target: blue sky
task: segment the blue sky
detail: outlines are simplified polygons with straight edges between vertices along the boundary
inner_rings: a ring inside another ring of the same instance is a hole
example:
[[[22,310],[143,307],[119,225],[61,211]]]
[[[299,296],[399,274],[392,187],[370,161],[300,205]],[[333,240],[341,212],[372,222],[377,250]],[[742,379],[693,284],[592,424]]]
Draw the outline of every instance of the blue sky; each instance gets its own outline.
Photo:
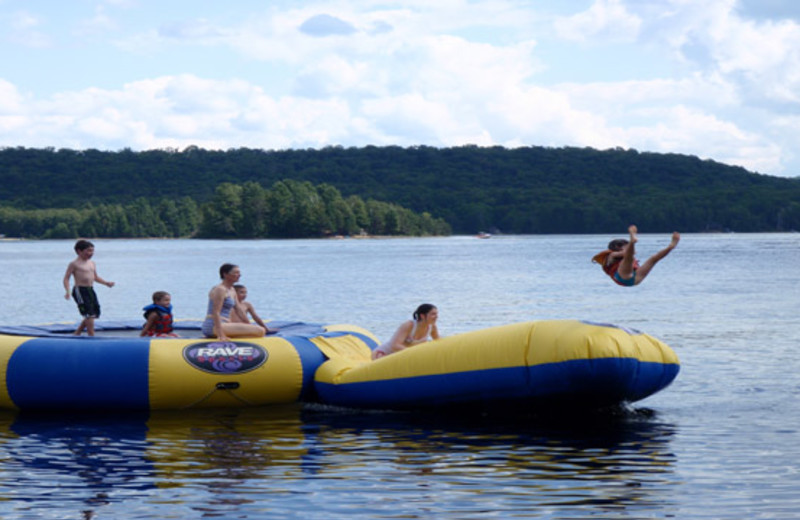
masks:
[[[656,152],[690,154],[771,175],[800,177],[800,2],[789,0],[429,0],[228,1],[168,0],[0,0],[0,147],[42,147],[113,150],[182,149],[191,145],[213,149],[246,147],[270,149],[397,145],[457,146],[462,145],[617,147]]]

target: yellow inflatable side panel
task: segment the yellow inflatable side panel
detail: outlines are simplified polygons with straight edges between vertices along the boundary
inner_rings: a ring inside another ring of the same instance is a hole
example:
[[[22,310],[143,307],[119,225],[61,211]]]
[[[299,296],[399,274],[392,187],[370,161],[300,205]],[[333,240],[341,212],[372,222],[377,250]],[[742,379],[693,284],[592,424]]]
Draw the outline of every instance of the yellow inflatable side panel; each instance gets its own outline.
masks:
[[[562,361],[585,359],[616,358],[633,358],[643,362],[678,363],[678,359],[673,350],[658,340],[646,334],[632,334],[621,328],[572,320],[563,321],[545,321],[532,323],[531,346],[527,359],[529,366]]]
[[[360,339],[355,336],[349,335],[331,338],[321,337],[311,338],[311,342],[329,359],[345,359],[357,364],[363,363],[371,361],[371,349]]]
[[[223,342],[208,340],[187,339],[182,341],[173,339],[155,339],[151,341],[149,377],[150,409],[172,409],[218,407],[235,407],[296,402],[302,389],[302,368],[299,356],[294,346],[283,338],[273,337],[269,338],[246,338]]]
[[[365,374],[369,372],[369,364],[358,364],[346,359],[330,359],[322,364],[315,373],[314,378],[314,382],[333,384],[338,384],[346,382],[357,382],[375,379],[365,379]],[[346,377],[346,374],[356,367],[361,367],[357,372],[357,378]]]
[[[17,408],[9,396],[6,376],[9,360],[17,348],[23,343],[34,338],[29,337],[15,336],[7,336],[3,335],[0,339],[0,381],[2,384],[0,387],[0,409],[15,409]]]
[[[316,372],[314,378],[316,380],[331,382],[338,379],[339,375],[344,373],[355,367],[371,364],[372,349],[361,339],[352,335],[332,337],[315,337],[310,340],[329,360],[322,364]],[[371,339],[378,345],[379,340],[370,332],[360,327],[349,325],[334,325],[325,327],[327,331],[332,332],[338,331],[359,333]]]
[[[338,383],[381,380],[472,371],[478,369],[508,368],[525,364],[525,357],[532,323],[521,323],[487,329],[446,337],[400,351],[349,371],[343,370],[341,364],[334,367],[326,367],[325,376],[330,377],[335,371]],[[323,374],[318,372],[317,379],[323,382],[335,382],[322,379]]]

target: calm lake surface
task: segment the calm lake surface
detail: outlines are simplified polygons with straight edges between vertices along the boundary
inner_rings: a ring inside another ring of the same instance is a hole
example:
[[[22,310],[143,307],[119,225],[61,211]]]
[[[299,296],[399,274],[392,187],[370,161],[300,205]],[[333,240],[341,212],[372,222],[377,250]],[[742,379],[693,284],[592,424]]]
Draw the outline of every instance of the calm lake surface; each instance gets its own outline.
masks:
[[[639,329],[667,342],[679,354],[683,368],[671,387],[623,411],[560,417],[431,416],[415,414],[357,412],[302,405],[244,410],[191,411],[118,416],[75,415],[61,416],[0,413],[0,519],[393,518],[637,518],[800,518],[800,325],[800,234],[685,234],[679,246],[634,290],[616,286],[590,260],[613,236],[500,236],[484,241],[472,237],[269,241],[95,240],[98,274],[118,285],[97,288],[104,319],[137,319],[155,289],[171,291],[176,318],[201,318],[221,262],[240,264],[251,301],[267,319],[358,324],[386,339],[420,302],[437,304],[441,333],[451,334],[519,321],[570,318],[607,322]],[[0,241],[3,325],[77,321],[75,304],[64,299],[61,282],[67,263],[74,258],[73,241]],[[643,259],[669,243],[667,235],[641,235],[637,255]]]

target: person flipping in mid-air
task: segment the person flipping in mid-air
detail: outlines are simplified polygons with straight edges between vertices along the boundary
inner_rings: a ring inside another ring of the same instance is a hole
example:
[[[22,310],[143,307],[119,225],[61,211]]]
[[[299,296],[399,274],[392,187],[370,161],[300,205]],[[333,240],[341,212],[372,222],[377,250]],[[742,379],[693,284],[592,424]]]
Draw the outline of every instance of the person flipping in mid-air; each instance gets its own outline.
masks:
[[[620,239],[612,240],[608,245],[608,249],[594,256],[592,261],[599,264],[605,272],[618,284],[622,286],[631,287],[641,283],[657,263],[671,252],[679,244],[680,236],[679,232],[673,232],[670,244],[666,247],[652,256],[640,265],[635,256],[635,246],[638,231],[636,225],[631,225],[628,229],[630,236],[630,240]]]

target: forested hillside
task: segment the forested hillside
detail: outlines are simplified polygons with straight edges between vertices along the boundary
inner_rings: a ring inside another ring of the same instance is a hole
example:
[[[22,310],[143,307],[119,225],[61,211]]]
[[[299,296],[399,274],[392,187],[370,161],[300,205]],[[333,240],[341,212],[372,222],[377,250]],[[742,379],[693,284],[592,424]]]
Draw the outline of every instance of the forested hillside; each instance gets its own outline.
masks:
[[[254,238],[312,238],[341,235],[401,235],[405,236],[448,235],[452,230],[444,220],[435,218],[425,212],[418,214],[394,204],[372,200],[364,201],[354,194],[344,199],[336,188],[326,184],[318,185],[290,180],[275,182],[271,190],[251,181],[242,185],[223,183],[217,187],[211,200],[199,206],[190,196],[176,200],[161,198],[151,202],[142,196],[128,203],[84,203],[80,208],[22,209],[0,205],[0,234],[9,237],[44,238],[105,237],[111,238],[144,237]]]
[[[447,221],[456,233],[496,230],[508,233],[618,233],[633,221],[645,232],[733,230],[738,232],[800,230],[800,178],[788,179],[755,174],[740,168],[683,155],[647,153],[620,149],[601,151],[588,148],[514,148],[465,146],[453,148],[370,146],[361,148],[330,147],[319,150],[268,151],[249,149],[210,151],[192,147],[182,150],[124,151],[115,152],[12,148],[0,149],[0,204],[19,209],[70,208],[79,209],[102,204],[130,204],[141,198],[157,206],[163,199],[177,201],[188,197],[201,207],[213,200],[220,184],[243,185],[251,181],[270,191],[277,182],[288,179],[335,187],[345,199],[352,196],[389,203]]]

